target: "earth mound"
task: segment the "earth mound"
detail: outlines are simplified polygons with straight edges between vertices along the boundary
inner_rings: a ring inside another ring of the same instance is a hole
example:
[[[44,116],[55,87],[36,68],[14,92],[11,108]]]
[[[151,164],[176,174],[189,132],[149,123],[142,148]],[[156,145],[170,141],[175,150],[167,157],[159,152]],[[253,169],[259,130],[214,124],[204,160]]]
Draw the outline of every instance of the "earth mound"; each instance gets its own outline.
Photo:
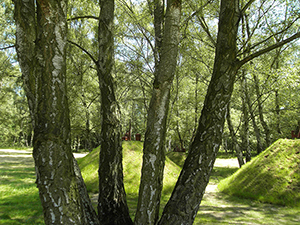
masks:
[[[279,139],[263,152],[254,158],[231,176],[221,181],[218,187],[221,192],[229,194],[229,195],[252,199],[273,204],[300,207],[300,140]]]

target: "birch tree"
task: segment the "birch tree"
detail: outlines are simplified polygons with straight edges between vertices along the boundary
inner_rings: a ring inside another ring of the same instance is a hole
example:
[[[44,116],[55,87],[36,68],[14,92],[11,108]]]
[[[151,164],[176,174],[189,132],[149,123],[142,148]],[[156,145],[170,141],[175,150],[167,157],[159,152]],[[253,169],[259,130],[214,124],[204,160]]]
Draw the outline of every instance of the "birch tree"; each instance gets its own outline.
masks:
[[[126,201],[126,196],[123,182],[122,151],[120,119],[120,113],[118,104],[116,100],[114,84],[112,74],[114,63],[114,35],[113,31],[114,25],[114,0],[100,0],[99,33],[98,41],[99,43],[99,55],[97,63],[97,71],[99,79],[99,84],[101,95],[101,112],[102,116],[101,131],[101,145],[99,167],[99,187],[98,210],[98,214],[101,224],[132,224],[132,221],[129,215],[128,207]]]
[[[37,179],[36,180],[44,213],[44,219],[46,224],[94,224],[98,220],[92,207],[75,159],[72,154],[70,143],[70,130],[69,113],[66,89],[66,38],[67,30],[66,19],[67,1],[56,1],[52,0],[42,1],[26,1],[14,0],[15,7],[16,35],[16,47],[19,63],[22,71],[25,89],[29,105],[34,130],[33,149],[33,154]]]
[[[241,66],[255,58],[300,37],[300,33],[295,34],[281,42],[259,50],[242,59],[238,59],[237,48],[237,43],[238,31],[241,17],[251,5],[253,1],[248,1],[242,8],[239,0],[221,0],[220,5],[219,23],[216,47],[214,66],[211,80],[207,92],[200,118],[195,138],[190,147],[188,155],[175,187],[169,201],[164,209],[163,214],[158,224],[192,224],[197,213],[207,185],[222,139],[224,124],[237,73]]]
[[[154,224],[158,221],[161,193],[163,185],[163,175],[165,160],[165,154],[164,145],[166,133],[166,124],[169,106],[170,91],[176,68],[180,31],[179,27],[181,14],[181,0],[168,0],[166,11],[165,20],[163,21],[163,1],[159,0],[155,0],[149,4],[153,4],[154,10],[153,12],[154,16],[156,52],[156,64],[152,95],[149,107],[147,125],[143,150],[143,160],[141,180],[139,195],[138,206],[135,219],[135,224]],[[161,30],[164,25],[164,31]]]

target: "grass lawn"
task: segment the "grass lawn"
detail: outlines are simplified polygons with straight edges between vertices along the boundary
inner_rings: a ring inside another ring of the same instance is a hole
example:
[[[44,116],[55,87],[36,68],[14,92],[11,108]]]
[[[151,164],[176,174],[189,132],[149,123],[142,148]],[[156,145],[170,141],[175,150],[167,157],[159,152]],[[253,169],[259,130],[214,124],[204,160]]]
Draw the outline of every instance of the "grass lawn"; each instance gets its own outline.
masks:
[[[17,225],[30,224],[44,224],[41,203],[38,194],[38,190],[35,184],[35,171],[33,165],[33,159],[30,157],[28,157],[28,153],[22,154],[23,157],[11,157],[15,154],[21,154],[19,153],[0,153],[7,155],[0,158],[0,224],[10,225],[11,224]]]
[[[258,201],[249,200],[223,194],[216,189],[220,181],[236,172],[239,168],[221,167],[215,167],[212,174],[211,179],[194,224],[290,224],[300,224],[300,209],[267,204],[263,204]],[[10,153],[4,153],[0,151],[0,224],[44,224],[42,210],[35,182],[35,175],[32,158],[29,151]],[[134,217],[136,207],[137,203],[142,155],[142,142],[125,142],[123,146],[124,150],[124,164],[125,186],[127,194],[127,199],[131,216]],[[97,171],[98,153],[99,152],[95,151],[86,157],[79,160],[87,187],[96,206],[97,196],[96,194],[98,185]],[[165,177],[161,211],[167,202],[180,171],[180,165],[182,165],[184,155],[173,155],[166,162]]]

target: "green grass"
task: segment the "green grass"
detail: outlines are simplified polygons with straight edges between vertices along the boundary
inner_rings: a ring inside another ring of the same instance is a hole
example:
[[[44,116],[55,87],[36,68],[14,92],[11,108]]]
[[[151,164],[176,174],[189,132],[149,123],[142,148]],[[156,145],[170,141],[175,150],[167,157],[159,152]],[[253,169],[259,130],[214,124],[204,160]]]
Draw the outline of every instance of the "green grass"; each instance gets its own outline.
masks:
[[[280,139],[262,153],[254,158],[234,174],[226,179],[220,182],[219,186],[218,186],[221,191],[230,195],[257,200],[263,202],[295,207],[300,207],[300,140],[296,140]]]
[[[142,153],[143,143],[136,141],[129,142],[123,142],[123,160],[124,180],[124,184],[127,196],[127,200],[130,211],[131,218],[134,218],[135,212],[137,205],[142,163]],[[99,148],[93,150],[90,154],[83,158],[78,160],[79,165],[81,169],[87,188],[90,193],[98,193],[98,172]],[[166,158],[166,162],[164,176],[164,185],[162,193],[162,197],[161,201],[162,205],[166,204],[174,187],[181,169],[181,168],[168,158]]]
[[[35,175],[32,158],[0,157],[0,224],[44,224],[42,209],[35,183]],[[196,217],[194,224],[278,224],[299,224],[300,218],[299,207],[282,207],[263,204],[258,201],[249,200],[238,197],[228,195],[218,192],[205,195],[201,203],[200,210]],[[123,142],[123,156],[125,186],[127,194],[127,201],[130,211],[130,215],[134,217],[137,204],[140,175],[142,160],[142,142]],[[84,158],[78,160],[89,191],[94,198],[96,196],[95,206],[96,206],[98,187],[98,156],[99,149],[95,149],[94,151]],[[161,205],[161,211],[167,202],[174,186],[181,168],[177,164],[181,165],[185,157],[184,153],[175,154],[171,153],[170,160],[167,156],[164,186]],[[214,167],[209,184],[217,185],[220,181],[236,172],[238,173],[239,168],[230,168]],[[29,152],[25,151],[22,155],[26,155]],[[19,152],[14,154],[21,155]],[[4,153],[1,155],[8,155]]]
[[[44,224],[43,217],[42,209],[40,201],[38,194],[38,190],[35,184],[35,172],[32,163],[28,163],[28,159],[21,159],[15,158],[8,161],[2,158],[2,162],[0,164],[0,224],[6,224],[4,225],[12,224],[16,225],[20,224]]]

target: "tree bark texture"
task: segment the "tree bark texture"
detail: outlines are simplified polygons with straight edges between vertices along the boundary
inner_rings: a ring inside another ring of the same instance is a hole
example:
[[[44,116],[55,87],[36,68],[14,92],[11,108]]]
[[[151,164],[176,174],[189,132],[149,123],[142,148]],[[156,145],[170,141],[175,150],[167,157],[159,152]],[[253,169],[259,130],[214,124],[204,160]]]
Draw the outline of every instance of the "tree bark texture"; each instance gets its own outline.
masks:
[[[99,219],[101,224],[116,224],[124,225],[133,223],[129,215],[129,212],[126,200],[126,195],[123,180],[122,153],[120,118],[120,113],[115,96],[113,79],[112,74],[114,62],[114,47],[113,30],[114,8],[114,0],[100,0],[100,7],[99,32],[99,58],[97,67],[98,71],[99,83],[101,95],[101,113],[102,117],[101,140],[101,146],[99,164],[99,187],[98,210]]]
[[[30,0],[26,2],[18,0],[15,0],[14,3],[15,7],[14,12],[14,16],[16,24],[16,49],[18,56],[18,60],[20,67],[22,71],[22,76],[24,84],[24,88],[29,106],[30,112],[32,118],[33,128],[34,124],[36,112],[36,107],[37,95],[36,97],[37,78],[35,70],[36,70],[36,53],[35,48],[36,32],[35,5],[34,0]]]
[[[148,114],[147,126],[143,151],[143,160],[141,182],[139,192],[139,197],[135,220],[135,224],[155,224],[158,220],[161,194],[163,183],[163,175],[165,160],[165,152],[164,145],[166,133],[166,124],[169,107],[170,91],[176,68],[180,32],[181,2],[180,0],[168,0],[165,19],[165,24],[161,50],[160,59],[158,66],[155,70],[155,78],[153,86],[152,97],[150,103]]]
[[[238,0],[221,0],[219,26],[214,67],[212,77],[208,89],[195,138],[190,147],[189,153],[184,165],[181,173],[169,201],[164,209],[162,217],[159,223],[164,225],[169,224],[192,224],[197,213],[214,164],[219,147],[222,141],[222,134],[227,111],[227,106],[230,100],[238,67],[236,63],[236,45],[237,33],[239,21]]]
[[[35,1],[24,1],[16,0],[15,2],[16,37],[17,35],[16,48],[24,80],[25,88],[34,128],[33,151],[37,179],[36,180],[44,213],[44,219],[46,224],[96,224],[97,220],[93,220],[93,213],[86,211],[82,198],[86,198],[86,203],[91,206],[87,193],[81,198],[80,193],[82,190],[86,190],[79,169],[77,172],[77,177],[74,167],[74,159],[71,151],[70,142],[70,131],[69,112],[66,91],[66,46],[67,26],[66,21],[67,1],[36,1],[37,8],[36,10]]]

